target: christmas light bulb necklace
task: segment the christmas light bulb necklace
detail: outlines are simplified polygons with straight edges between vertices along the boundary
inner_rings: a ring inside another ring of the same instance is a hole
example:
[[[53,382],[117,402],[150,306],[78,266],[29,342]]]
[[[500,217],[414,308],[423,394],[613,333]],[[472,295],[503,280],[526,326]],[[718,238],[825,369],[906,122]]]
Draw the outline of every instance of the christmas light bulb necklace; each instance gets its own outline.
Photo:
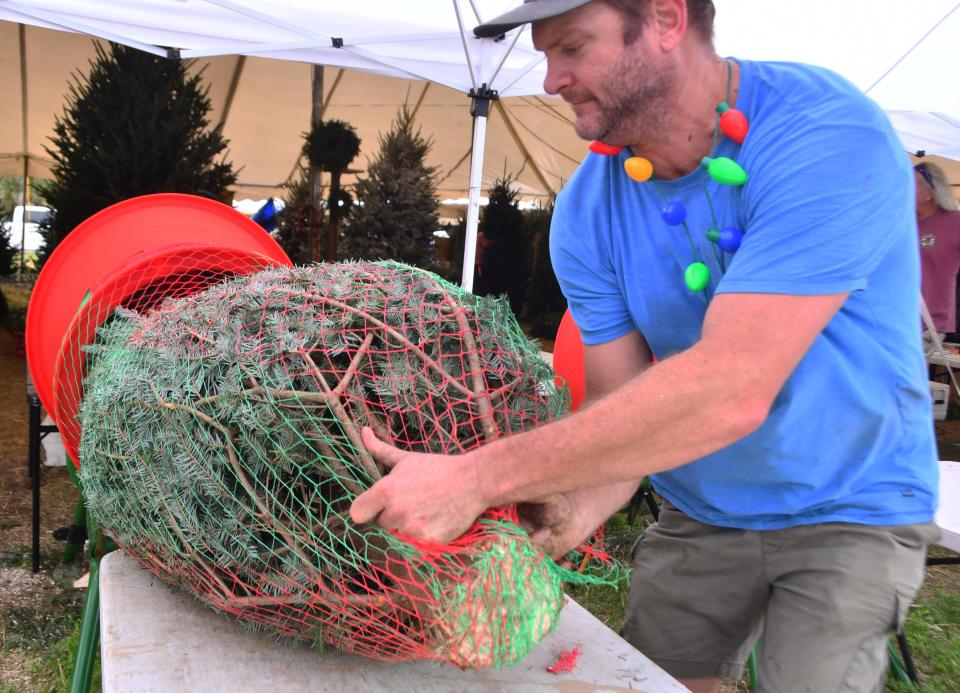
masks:
[[[631,156],[624,161],[624,169],[629,177],[639,183],[652,182],[664,203],[660,211],[661,218],[670,226],[682,226],[690,244],[693,261],[684,269],[684,281],[689,290],[695,292],[706,291],[710,278],[710,271],[702,257],[688,225],[686,209],[681,201],[669,199],[660,186],[654,173],[652,163],[643,156]],[[705,236],[710,242],[722,274],[726,269],[725,258],[720,251],[735,252],[739,247],[745,232],[731,225],[721,229],[709,191],[708,177],[721,184],[741,187],[749,178],[742,167],[730,158],[706,156],[701,160],[701,167],[708,173],[702,177],[704,192],[710,213],[712,223]],[[725,61],[727,72],[726,99],[715,106],[716,114],[711,147],[711,156],[719,143],[721,133],[739,145],[743,143],[749,129],[747,119],[741,111],[729,106],[732,90],[732,67],[730,61]],[[607,145],[596,140],[590,146],[590,150],[598,154],[616,157],[624,147]]]

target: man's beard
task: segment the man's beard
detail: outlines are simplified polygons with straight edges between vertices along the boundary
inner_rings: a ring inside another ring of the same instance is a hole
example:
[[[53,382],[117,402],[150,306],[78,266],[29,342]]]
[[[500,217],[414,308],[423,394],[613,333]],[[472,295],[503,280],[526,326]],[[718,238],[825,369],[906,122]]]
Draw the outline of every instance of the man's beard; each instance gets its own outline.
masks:
[[[666,131],[667,97],[672,93],[674,85],[674,70],[670,67],[654,67],[646,65],[634,55],[624,55],[609,75],[606,84],[610,86],[608,95],[602,99],[595,96],[600,114],[593,118],[593,123],[589,124],[579,117],[575,123],[575,129],[579,137],[588,140],[599,140],[608,144],[625,146],[652,139]],[[619,87],[621,91],[613,91]]]

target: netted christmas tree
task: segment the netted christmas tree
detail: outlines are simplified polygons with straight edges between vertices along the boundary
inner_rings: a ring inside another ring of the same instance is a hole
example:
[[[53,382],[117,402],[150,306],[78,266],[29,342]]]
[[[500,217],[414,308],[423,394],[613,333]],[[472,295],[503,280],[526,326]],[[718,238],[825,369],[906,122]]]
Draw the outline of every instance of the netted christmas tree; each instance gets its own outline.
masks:
[[[87,350],[87,377],[82,407],[81,478],[89,510],[117,543],[157,575],[191,591],[207,604],[283,635],[387,660],[437,658],[465,668],[496,666],[516,661],[557,624],[564,574],[519,527],[514,507],[489,510],[460,540],[443,546],[409,540],[373,525],[354,525],[347,512],[353,499],[386,473],[366,451],[359,436],[363,426],[371,426],[380,437],[408,450],[456,454],[557,417],[567,410],[567,395],[520,330],[505,302],[472,296],[424,271],[393,262],[359,262],[268,270],[223,282],[191,296],[166,301],[147,315],[120,309]]]

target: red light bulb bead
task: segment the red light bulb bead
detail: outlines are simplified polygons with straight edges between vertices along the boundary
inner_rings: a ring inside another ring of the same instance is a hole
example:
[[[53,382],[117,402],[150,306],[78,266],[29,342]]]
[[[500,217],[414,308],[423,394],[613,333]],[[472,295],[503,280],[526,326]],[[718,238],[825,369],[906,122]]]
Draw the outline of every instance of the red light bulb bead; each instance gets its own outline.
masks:
[[[724,101],[717,105],[716,110],[720,114],[719,125],[721,131],[730,139],[738,144],[742,144],[749,130],[749,124],[743,112],[736,108],[732,108]]]
[[[597,154],[608,156],[616,156],[622,151],[623,147],[621,146],[609,145],[597,140],[588,145],[589,150]]]

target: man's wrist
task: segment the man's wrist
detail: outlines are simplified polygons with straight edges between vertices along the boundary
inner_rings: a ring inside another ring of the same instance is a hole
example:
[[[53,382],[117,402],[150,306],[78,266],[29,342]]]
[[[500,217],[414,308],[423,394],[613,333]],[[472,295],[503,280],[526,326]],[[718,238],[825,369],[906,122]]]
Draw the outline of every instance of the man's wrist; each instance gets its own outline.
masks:
[[[465,454],[461,458],[464,476],[475,491],[478,498],[486,508],[502,506],[514,501],[506,493],[505,475],[497,463],[496,455],[491,455],[493,445],[488,445]]]

